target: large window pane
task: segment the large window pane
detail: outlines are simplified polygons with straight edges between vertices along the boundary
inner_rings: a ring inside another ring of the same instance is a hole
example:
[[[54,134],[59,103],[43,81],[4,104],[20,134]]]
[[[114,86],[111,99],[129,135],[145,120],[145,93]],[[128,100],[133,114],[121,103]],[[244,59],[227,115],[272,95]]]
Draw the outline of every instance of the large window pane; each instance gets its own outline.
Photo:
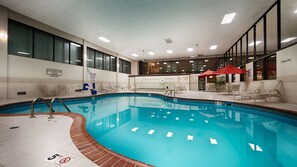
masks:
[[[245,34],[242,39],[242,63],[243,65],[247,63],[247,56],[246,58],[247,53],[247,49],[246,45],[247,47],[246,39],[247,41],[246,36]]]
[[[275,52],[277,49],[277,7],[275,6],[274,8],[270,10],[266,17],[267,17],[267,54]]]
[[[98,51],[97,50],[95,54],[96,57],[96,61],[95,68],[99,69],[103,69],[103,64],[104,66],[103,61],[103,53]]]
[[[257,44],[256,46],[256,50],[257,58],[263,57],[264,53],[264,34],[263,19],[261,19],[256,25],[256,42],[257,40],[256,44]]]
[[[78,65],[82,65],[82,49],[81,45],[75,43],[71,43],[70,48],[71,49],[70,54],[70,64]]]
[[[34,37],[34,58],[45,60],[48,60],[53,61],[53,35],[37,30],[35,30]]]
[[[29,27],[19,23],[9,20],[8,31],[8,53],[13,55],[17,55],[26,57],[30,57],[34,56],[32,54],[33,29]]]
[[[88,48],[87,51],[87,67],[89,67],[94,68],[94,64],[95,50]]]
[[[276,55],[274,55],[270,56],[267,60],[268,61],[267,64],[267,70],[268,78],[266,79],[276,79]]]
[[[297,42],[297,22],[296,18],[297,13],[294,12],[297,10],[297,1],[295,0],[281,0],[281,47],[283,48]]]
[[[248,62],[252,62],[254,59],[254,45],[256,45],[256,42],[254,42],[254,30],[253,28],[249,30],[248,35]]]
[[[117,65],[116,61],[116,57],[112,56],[111,57],[111,71],[117,72],[116,71],[116,63]]]
[[[131,62],[127,62],[127,73],[130,74],[131,74]]]
[[[69,53],[70,45],[69,41],[63,39],[58,37],[55,37],[55,49],[54,54],[55,58],[55,62],[68,63],[69,63]]]
[[[110,58],[111,60],[110,55],[104,54],[104,70],[106,70],[110,71],[111,68],[110,63],[111,62]]]

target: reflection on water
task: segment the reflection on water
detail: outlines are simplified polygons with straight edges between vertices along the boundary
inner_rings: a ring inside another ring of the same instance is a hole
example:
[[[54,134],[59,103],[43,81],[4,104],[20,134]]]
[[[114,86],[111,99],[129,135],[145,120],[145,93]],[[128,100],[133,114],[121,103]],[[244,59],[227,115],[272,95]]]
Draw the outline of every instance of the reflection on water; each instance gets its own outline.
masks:
[[[90,100],[70,101],[66,101],[67,106],[74,112],[79,113],[85,116],[87,120],[87,130],[98,142],[110,149],[124,155],[153,165],[163,167],[186,166],[215,166],[213,167],[222,166],[234,167],[241,166],[245,167],[254,166],[267,166],[271,167],[282,166],[296,166],[297,158],[297,121],[292,119],[287,118],[245,108],[241,108],[233,106],[216,105],[209,103],[187,102],[168,100],[155,97],[115,95],[117,96],[96,97]],[[65,111],[64,107],[57,103],[53,106],[56,111]],[[15,110],[29,112],[29,107],[23,107],[12,109]],[[45,106],[36,106],[39,111],[48,110]]]
[[[230,106],[217,106],[213,104],[183,102],[179,103],[151,97],[135,97],[118,97],[102,99],[92,104],[90,102],[81,104],[84,114],[88,119],[87,125],[89,133],[100,143],[113,150],[121,154],[158,166],[294,166],[297,161],[297,143],[296,126],[281,122],[287,119],[280,116],[279,120],[271,119],[276,117],[266,113],[264,118],[261,113],[247,109]]]

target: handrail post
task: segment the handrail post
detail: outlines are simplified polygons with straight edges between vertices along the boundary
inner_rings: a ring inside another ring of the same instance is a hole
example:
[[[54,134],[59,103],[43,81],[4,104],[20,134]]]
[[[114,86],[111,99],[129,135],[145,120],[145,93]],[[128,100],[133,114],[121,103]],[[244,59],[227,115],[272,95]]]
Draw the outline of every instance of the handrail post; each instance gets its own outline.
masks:
[[[50,107],[50,114],[49,112],[50,115],[48,119],[50,119],[54,118],[53,115],[53,107],[52,109],[53,102],[54,102],[56,98],[55,98],[51,100]]]
[[[34,114],[34,104],[36,100],[33,100],[32,104],[31,105],[31,114],[30,118],[35,118],[36,116]]]

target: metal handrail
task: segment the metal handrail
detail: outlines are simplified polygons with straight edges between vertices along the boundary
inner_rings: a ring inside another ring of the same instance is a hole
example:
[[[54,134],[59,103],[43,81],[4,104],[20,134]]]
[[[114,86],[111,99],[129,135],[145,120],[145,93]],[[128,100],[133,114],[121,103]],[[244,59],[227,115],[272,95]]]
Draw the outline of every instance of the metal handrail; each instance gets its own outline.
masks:
[[[173,94],[175,98],[175,90],[171,89],[169,90],[167,90],[164,95],[164,96],[168,96],[171,95],[172,96]]]
[[[62,105],[66,108],[68,112],[72,112],[70,110],[62,100],[58,98],[55,98],[51,100],[50,107],[50,115],[48,119],[50,119],[54,118],[53,115],[54,109],[53,111],[52,105],[53,107],[53,103],[55,100],[59,100]]]
[[[46,101],[42,98],[36,98],[32,101],[31,106],[31,114],[30,118],[35,118],[34,111],[34,105],[36,101],[41,101],[45,104],[50,108],[49,104],[45,102]]]

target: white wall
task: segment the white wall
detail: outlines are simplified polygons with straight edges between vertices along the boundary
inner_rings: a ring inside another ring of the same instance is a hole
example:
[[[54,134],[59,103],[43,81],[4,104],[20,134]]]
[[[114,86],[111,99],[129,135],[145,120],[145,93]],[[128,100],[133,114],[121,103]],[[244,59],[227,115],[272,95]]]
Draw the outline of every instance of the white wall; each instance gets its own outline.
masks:
[[[199,74],[190,74],[190,86],[189,90],[192,91],[198,91],[198,80]]]
[[[88,72],[84,62],[84,66],[79,66],[55,62],[23,57],[20,56],[8,55],[7,50],[8,44],[7,40],[0,40],[0,99],[23,98],[34,98],[40,96],[40,92],[37,88],[37,86],[42,84],[53,90],[57,87],[58,84],[62,84],[66,85],[70,95],[74,95],[76,89],[81,89],[84,82],[91,83]],[[86,59],[86,48],[89,47],[112,55],[126,60],[131,62],[133,69],[131,70],[135,73],[138,73],[138,68],[137,61],[132,61],[125,57],[116,53],[91,43],[67,33],[42,23],[8,9],[4,7],[0,6],[0,32],[4,32],[7,33],[8,22],[8,18],[12,19],[25,24],[58,36],[83,45],[84,50],[83,59]],[[95,83],[96,81],[96,89],[100,91],[102,87],[102,84],[110,84],[114,86],[119,85],[124,86],[128,85],[128,74],[123,74],[116,72],[107,71],[90,68],[91,72],[96,73]],[[52,77],[46,74],[46,69],[53,69],[62,70],[62,76],[56,77]],[[26,92],[26,95],[17,95],[17,92]]]
[[[181,87],[185,87],[187,91],[188,89],[189,91],[190,77],[189,75],[177,75],[175,76],[151,76],[135,77],[136,88],[139,89],[154,89],[165,90],[165,87],[170,86]]]
[[[0,99],[4,99],[7,98],[7,39],[0,39]],[[7,34],[7,24],[8,10],[5,8],[1,6],[0,7],[0,33],[5,34]]]
[[[282,97],[282,101],[293,103],[297,104],[297,54],[297,44],[294,45],[278,52],[276,57],[277,59],[277,65],[276,63],[277,71],[277,79],[282,81],[282,87],[281,91]]]

